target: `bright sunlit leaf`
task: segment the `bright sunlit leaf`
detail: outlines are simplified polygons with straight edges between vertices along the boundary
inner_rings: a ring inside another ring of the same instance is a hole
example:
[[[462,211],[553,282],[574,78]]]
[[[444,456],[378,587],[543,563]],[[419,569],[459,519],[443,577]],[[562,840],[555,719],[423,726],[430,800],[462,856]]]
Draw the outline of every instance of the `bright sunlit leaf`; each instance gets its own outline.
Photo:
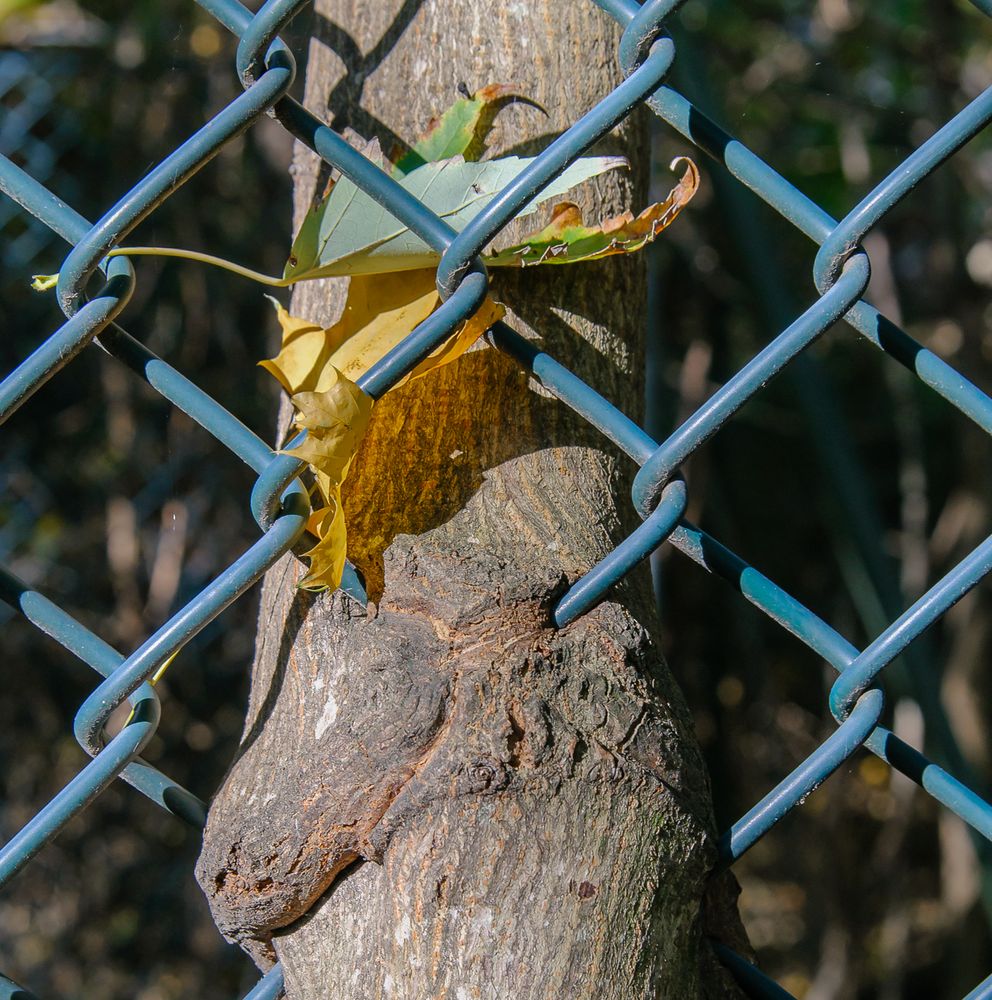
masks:
[[[379,273],[435,267],[441,255],[350,180],[342,177],[333,185],[327,198],[308,214],[294,242],[284,274],[285,281],[298,281],[321,277]],[[482,162],[470,162],[459,157],[421,166],[397,180],[401,187],[458,232],[532,162],[532,158],[510,157]],[[628,166],[623,156],[586,157],[575,162],[524,207],[517,217],[528,215],[544,202],[563,195],[581,183],[609,171]]]
[[[664,201],[649,206],[635,217],[630,211],[592,227],[584,225],[579,207],[572,203],[563,201],[554,207],[550,224],[525,238],[522,242],[485,258],[489,266],[524,266],[536,264],[568,264],[599,259],[608,256],[635,252],[653,241],[657,235],[670,225],[697,191],[699,184],[699,169],[687,157],[673,161],[672,169],[681,164],[685,167],[683,176]]]
[[[347,532],[340,490],[371,418],[372,401],[355,383],[441,305],[435,282],[440,255],[346,177],[330,182],[324,198],[308,215],[295,240],[285,274],[287,282],[330,276],[351,275],[345,307],[338,322],[328,328],[291,315],[274,299],[283,339],[277,357],[261,362],[290,395],[296,411],[295,427],[308,433],[302,444],[288,453],[307,462],[314,475],[314,511],[307,524],[318,543],[306,553],[311,566],[300,586],[316,590],[339,587],[346,559]],[[493,85],[454,103],[392,167],[392,174],[404,189],[458,232],[533,161],[515,156],[476,163],[499,108],[518,97],[510,86]],[[664,201],[651,205],[635,217],[630,211],[594,226],[586,226],[575,203],[561,202],[553,208],[550,223],[517,244],[483,255],[488,264],[500,266],[573,263],[633,252],[652,242],[677,216],[699,188],[699,172],[691,161],[682,157],[671,166],[685,166],[683,176]],[[487,297],[481,308],[397,385],[402,385],[460,357],[505,313],[502,306]],[[589,179],[628,165],[622,157],[601,156],[578,159],[517,215],[524,216]],[[364,149],[366,157],[385,168],[377,142]]]
[[[295,409],[294,427],[308,432],[302,444],[286,452],[306,462],[314,473],[317,501],[307,527],[319,540],[305,555],[310,559],[310,570],[299,586],[312,590],[335,589],[340,585],[347,551],[347,531],[341,501],[341,486],[370,421],[373,402],[358,386],[355,381],[399,343],[440,304],[433,269],[388,275],[355,277],[350,284],[347,302],[341,319],[327,330],[291,315],[279,304],[275,303],[284,341],[277,357],[261,363],[288,391]],[[503,307],[487,297],[481,308],[398,384],[404,384],[458,358],[504,313]]]
[[[457,101],[437,119],[432,120],[424,136],[407,151],[396,159],[393,168],[393,176],[402,176],[425,164],[461,155],[468,161],[479,160],[484,152],[486,138],[500,109],[509,103],[519,102],[540,108],[536,103],[524,97],[512,85],[492,84],[482,88],[473,95]]]

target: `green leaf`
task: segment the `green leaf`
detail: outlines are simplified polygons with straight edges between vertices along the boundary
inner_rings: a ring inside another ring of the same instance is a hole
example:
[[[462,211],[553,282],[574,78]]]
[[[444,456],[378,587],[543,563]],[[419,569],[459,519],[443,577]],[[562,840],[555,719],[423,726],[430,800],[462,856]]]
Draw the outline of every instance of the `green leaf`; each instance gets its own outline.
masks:
[[[488,266],[525,266],[535,264],[566,264],[599,259],[607,256],[632,253],[651,243],[677,216],[699,188],[699,170],[689,158],[679,157],[671,165],[672,169],[681,164],[686,168],[683,175],[664,201],[649,205],[636,217],[629,211],[591,227],[584,224],[579,207],[569,202],[562,202],[553,207],[551,222],[544,228],[524,238],[520,243],[484,257]]]
[[[539,105],[517,93],[512,85],[492,84],[481,89],[471,96],[457,101],[438,119],[433,119],[423,137],[396,160],[393,170],[394,176],[403,176],[429,162],[434,162],[462,155],[468,161],[479,160],[484,150],[485,140],[499,111],[507,104],[513,102],[525,103],[542,110]]]
[[[334,184],[327,198],[308,214],[294,242],[284,275],[287,282],[331,276],[378,273],[433,267],[441,256],[346,177]],[[532,158],[509,157],[485,162],[466,162],[460,157],[423,165],[397,181],[402,187],[460,232],[506,185],[532,162]],[[518,218],[532,212],[543,202],[562,195],[583,182],[611,170],[628,166],[621,156],[586,157],[575,162],[519,212]]]

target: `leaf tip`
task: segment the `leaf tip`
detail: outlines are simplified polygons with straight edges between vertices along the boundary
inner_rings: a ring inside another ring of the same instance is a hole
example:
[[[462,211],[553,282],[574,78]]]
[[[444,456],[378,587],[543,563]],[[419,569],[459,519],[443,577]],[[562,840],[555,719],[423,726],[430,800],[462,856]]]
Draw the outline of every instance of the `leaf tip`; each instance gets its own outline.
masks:
[[[382,169],[384,165],[385,160],[380,141],[378,137],[374,137],[370,140],[368,140],[363,149],[358,150],[376,166]]]
[[[682,177],[679,182],[680,187],[688,189],[690,196],[697,190],[700,182],[700,174],[699,169],[693,160],[686,156],[681,155],[674,158],[669,165],[669,170],[673,172],[680,166],[684,165],[685,169]]]
[[[32,275],[31,288],[38,292],[48,291],[56,286],[58,281],[59,276],[58,273],[50,275]]]

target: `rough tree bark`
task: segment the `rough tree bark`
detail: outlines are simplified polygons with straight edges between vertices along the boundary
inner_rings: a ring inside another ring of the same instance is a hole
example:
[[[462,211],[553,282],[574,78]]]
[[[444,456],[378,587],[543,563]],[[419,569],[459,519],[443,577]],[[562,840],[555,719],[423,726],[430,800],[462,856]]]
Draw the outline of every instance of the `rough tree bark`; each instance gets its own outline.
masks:
[[[264,965],[280,958],[290,998],[620,999],[735,995],[708,945],[707,932],[744,947],[728,881],[704,903],[715,854],[707,779],[680,694],[659,654],[647,575],[638,575],[580,621],[558,632],[549,617],[556,598],[633,527],[627,496],[632,468],[599,435],[535,385],[507,358],[485,346],[378,403],[346,500],[352,555],[367,577],[373,602],[365,609],[341,594],[314,596],[295,589],[304,567],[288,556],[265,579],[248,717],[240,752],[211,808],[198,874],[220,928]],[[336,125],[390,146],[416,135],[467,86],[511,81],[547,108],[548,118],[519,105],[502,112],[491,145],[495,152],[535,152],[618,83],[616,28],[590,4],[545,0],[492,4],[471,0],[323,0],[317,3],[306,86],[307,105]],[[495,286],[517,329],[536,339],[635,418],[640,407],[645,288],[641,260],[514,273]],[[607,144],[628,154],[636,169],[606,178],[584,197],[583,209],[598,217],[644,201],[645,123],[635,114]],[[298,287],[292,311],[329,323],[342,303],[337,282]],[[297,223],[324,179],[314,156],[300,152],[296,172]]]

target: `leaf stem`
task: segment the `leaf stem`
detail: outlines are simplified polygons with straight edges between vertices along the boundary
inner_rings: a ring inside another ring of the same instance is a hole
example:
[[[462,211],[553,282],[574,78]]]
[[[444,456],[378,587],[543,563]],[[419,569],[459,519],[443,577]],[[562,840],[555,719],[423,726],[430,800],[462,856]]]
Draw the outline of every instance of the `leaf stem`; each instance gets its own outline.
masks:
[[[119,247],[111,250],[106,254],[107,258],[118,256],[155,256],[181,258],[218,267],[258,283],[273,287],[288,287],[296,282],[292,279],[270,276],[219,257],[197,251],[166,247]]]

